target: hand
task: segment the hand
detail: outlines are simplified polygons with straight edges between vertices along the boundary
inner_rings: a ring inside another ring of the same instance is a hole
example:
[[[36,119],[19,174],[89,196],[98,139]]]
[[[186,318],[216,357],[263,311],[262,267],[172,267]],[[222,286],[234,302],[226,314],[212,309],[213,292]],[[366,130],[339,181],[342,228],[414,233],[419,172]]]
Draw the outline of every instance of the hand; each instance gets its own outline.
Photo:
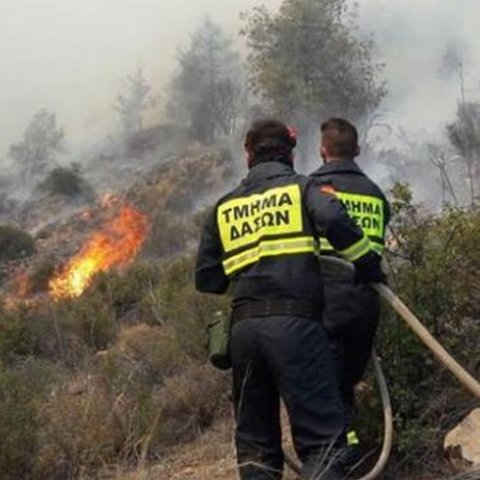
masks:
[[[370,254],[356,262],[355,263],[355,273],[354,278],[355,284],[364,284],[379,283],[388,284],[388,279],[381,267],[381,257],[375,254]]]

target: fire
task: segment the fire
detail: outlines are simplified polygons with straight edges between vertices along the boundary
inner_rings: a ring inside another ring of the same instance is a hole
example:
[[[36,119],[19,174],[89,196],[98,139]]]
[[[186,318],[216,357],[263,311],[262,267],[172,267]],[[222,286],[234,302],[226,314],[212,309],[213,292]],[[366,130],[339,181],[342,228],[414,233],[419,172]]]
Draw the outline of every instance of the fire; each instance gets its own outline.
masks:
[[[78,254],[71,259],[59,275],[52,279],[49,284],[50,294],[57,299],[68,297],[79,297],[90,284],[94,276],[98,273],[107,271],[113,267],[126,266],[132,262],[144,244],[148,231],[148,224],[146,216],[128,204],[122,207],[118,216],[111,221],[99,232],[93,233],[89,238]]]

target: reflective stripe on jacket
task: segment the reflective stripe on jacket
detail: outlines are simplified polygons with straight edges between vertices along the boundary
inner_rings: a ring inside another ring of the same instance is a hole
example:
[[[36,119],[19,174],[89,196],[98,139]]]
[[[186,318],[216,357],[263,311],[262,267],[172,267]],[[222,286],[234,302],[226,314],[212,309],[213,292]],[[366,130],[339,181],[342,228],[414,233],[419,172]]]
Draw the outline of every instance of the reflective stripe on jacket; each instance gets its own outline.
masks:
[[[260,300],[291,299],[304,301],[309,304],[321,306],[323,285],[318,256],[318,238],[323,236],[350,260],[355,261],[371,252],[369,240],[348,215],[338,200],[322,193],[308,178],[295,173],[291,167],[276,161],[261,163],[253,167],[238,187],[220,200],[205,222],[197,258],[196,285],[199,291],[223,294],[232,283],[234,301],[239,303]]]
[[[368,237],[371,243],[371,248],[381,256],[384,249],[385,234],[387,225],[390,219],[390,207],[383,192],[359,167],[354,160],[340,160],[325,164],[310,176],[320,185],[327,185],[329,193],[334,195],[340,200],[350,216],[362,229]],[[337,253],[327,238],[323,237],[319,239],[321,252],[325,254]]]

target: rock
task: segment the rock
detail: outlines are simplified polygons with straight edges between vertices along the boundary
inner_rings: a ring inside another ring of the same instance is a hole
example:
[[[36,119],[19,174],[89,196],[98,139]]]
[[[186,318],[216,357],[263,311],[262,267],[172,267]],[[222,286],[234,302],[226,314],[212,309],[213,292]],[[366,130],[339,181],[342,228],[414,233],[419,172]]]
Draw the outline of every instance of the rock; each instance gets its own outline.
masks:
[[[480,468],[480,409],[476,409],[460,424],[445,437],[444,448],[447,456],[454,467],[460,470],[465,470],[475,468]]]

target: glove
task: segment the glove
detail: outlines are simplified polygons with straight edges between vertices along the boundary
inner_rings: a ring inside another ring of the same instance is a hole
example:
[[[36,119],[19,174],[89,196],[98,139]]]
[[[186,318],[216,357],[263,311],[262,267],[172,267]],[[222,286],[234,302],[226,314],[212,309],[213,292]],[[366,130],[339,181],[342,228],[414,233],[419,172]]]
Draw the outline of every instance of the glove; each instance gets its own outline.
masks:
[[[370,253],[356,262],[355,263],[355,270],[354,281],[356,285],[376,283],[388,284],[388,280],[386,275],[381,268],[381,257],[374,253]]]

